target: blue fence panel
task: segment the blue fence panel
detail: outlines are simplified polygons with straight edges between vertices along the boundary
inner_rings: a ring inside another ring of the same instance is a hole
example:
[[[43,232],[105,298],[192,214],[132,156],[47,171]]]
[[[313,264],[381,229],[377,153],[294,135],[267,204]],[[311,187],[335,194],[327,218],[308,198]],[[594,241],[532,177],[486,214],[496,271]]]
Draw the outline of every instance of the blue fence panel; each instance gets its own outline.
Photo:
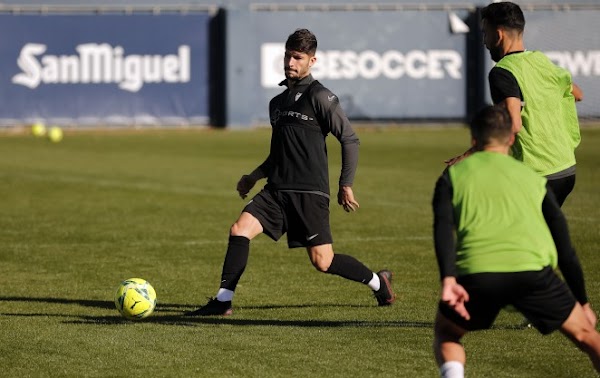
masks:
[[[525,36],[525,48],[543,51],[552,61],[570,71],[574,82],[581,87],[584,92],[584,101],[577,104],[580,117],[600,117],[600,31],[597,26],[600,19],[600,9],[596,10],[576,11],[535,11],[525,12],[526,21]]]
[[[284,78],[283,71],[284,41],[296,28],[305,27],[314,32],[319,44],[313,75],[338,95],[349,117],[356,119],[464,118],[466,114],[466,35],[451,33],[448,11],[362,12],[229,12],[228,13],[228,34],[234,36],[247,35],[243,44],[231,37],[227,52],[228,76],[235,85],[245,87],[245,91],[236,90],[233,86],[228,88],[229,100],[236,106],[229,109],[231,123],[267,122],[266,109],[269,99],[282,90],[277,84]],[[258,94],[250,100],[243,100],[250,90]],[[455,15],[464,17],[469,13],[465,10]],[[257,61],[257,66],[247,63]]]
[[[68,125],[160,124],[203,124],[208,122],[209,14],[117,15],[6,15],[0,15],[0,104],[0,124],[7,125],[43,120],[47,122]]]

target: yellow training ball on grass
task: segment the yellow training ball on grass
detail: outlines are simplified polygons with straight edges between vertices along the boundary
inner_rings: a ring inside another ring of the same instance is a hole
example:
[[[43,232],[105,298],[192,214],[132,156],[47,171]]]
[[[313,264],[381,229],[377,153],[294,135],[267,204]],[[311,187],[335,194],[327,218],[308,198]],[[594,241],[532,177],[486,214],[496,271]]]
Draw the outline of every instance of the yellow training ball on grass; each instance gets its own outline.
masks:
[[[156,292],[149,282],[140,278],[132,278],[122,282],[117,289],[114,300],[117,309],[123,317],[133,320],[139,320],[150,316],[154,310],[156,305]]]
[[[49,140],[56,143],[56,142],[60,142],[63,138],[63,132],[61,128],[56,126],[52,126],[48,131],[48,136]]]
[[[34,136],[39,137],[45,136],[47,131],[45,125],[42,123],[37,122],[39,123],[34,123],[31,127],[31,131]]]

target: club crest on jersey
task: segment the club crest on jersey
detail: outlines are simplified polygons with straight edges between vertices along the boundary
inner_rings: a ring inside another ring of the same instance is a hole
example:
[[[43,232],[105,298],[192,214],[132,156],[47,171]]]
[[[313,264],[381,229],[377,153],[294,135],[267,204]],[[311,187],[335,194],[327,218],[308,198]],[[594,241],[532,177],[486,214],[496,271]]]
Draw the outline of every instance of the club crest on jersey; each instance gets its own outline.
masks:
[[[296,93],[294,101],[298,101],[298,100],[302,95],[301,91],[300,93],[299,91],[298,93]]]

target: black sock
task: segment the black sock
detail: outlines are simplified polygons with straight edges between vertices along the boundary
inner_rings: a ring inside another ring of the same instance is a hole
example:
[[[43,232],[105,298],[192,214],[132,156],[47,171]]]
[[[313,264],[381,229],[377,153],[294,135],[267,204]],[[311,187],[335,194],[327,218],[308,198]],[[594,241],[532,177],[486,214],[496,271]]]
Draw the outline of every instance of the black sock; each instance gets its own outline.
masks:
[[[353,257],[348,255],[340,254],[334,254],[332,262],[327,272],[327,273],[334,274],[353,281],[360,282],[367,285],[373,277],[373,272],[362,263]]]
[[[230,236],[222,271],[220,288],[229,289],[227,290],[235,291],[237,284],[245,269],[248,260],[250,240],[248,238],[241,236]]]

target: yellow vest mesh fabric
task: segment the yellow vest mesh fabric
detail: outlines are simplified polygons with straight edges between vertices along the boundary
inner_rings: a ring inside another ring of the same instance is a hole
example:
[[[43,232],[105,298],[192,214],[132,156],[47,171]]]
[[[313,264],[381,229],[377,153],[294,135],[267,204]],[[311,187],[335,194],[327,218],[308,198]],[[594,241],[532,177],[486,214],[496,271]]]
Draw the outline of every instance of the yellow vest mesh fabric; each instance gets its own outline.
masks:
[[[490,152],[477,152],[461,162],[450,167],[449,173],[453,188],[453,198],[454,216],[457,223],[457,271],[459,275],[488,272],[505,272],[538,271],[547,266],[557,267],[557,254],[555,245],[542,213],[541,205],[546,192],[546,179],[540,176],[530,168],[507,155]]]
[[[576,164],[574,151],[581,139],[577,114],[574,97],[572,93],[572,83],[570,73],[564,69],[555,65],[543,54],[537,51],[526,51],[521,53],[507,55],[500,60],[496,66],[507,70],[513,74],[517,81],[523,96],[524,105],[521,112],[522,120],[522,128],[517,137],[512,149],[513,156],[544,176],[559,172]]]

